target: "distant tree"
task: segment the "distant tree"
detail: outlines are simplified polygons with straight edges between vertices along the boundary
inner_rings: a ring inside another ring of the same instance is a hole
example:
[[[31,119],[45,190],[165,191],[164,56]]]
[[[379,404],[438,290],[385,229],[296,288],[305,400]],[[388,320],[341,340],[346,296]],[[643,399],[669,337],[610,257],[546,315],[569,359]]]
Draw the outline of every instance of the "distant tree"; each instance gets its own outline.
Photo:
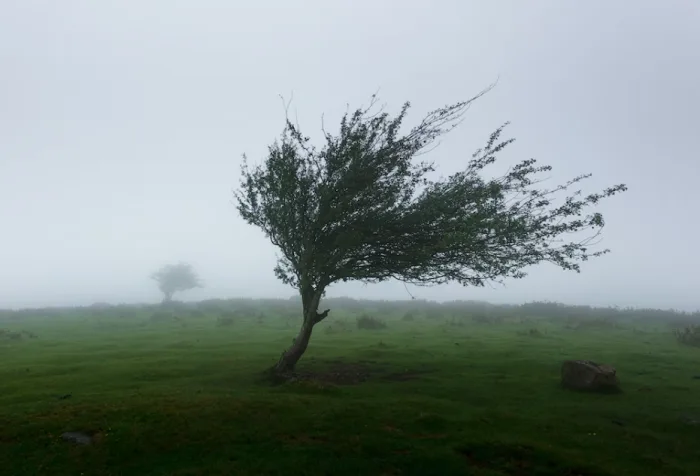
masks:
[[[422,286],[455,281],[463,285],[484,286],[487,282],[524,277],[526,267],[547,261],[567,270],[580,271],[579,262],[602,255],[610,250],[591,251],[592,239],[599,235],[605,221],[600,213],[584,214],[586,207],[594,206],[602,199],[627,189],[622,184],[582,197],[577,189],[556,206],[552,196],[569,189],[591,175],[581,175],[551,189],[540,188],[539,173],[551,170],[551,166],[538,166],[533,158],[523,161],[498,178],[482,178],[482,171],[496,161],[496,155],[515,139],[499,140],[506,123],[491,135],[485,147],[476,151],[463,170],[438,181],[428,177],[435,164],[411,159],[426,152],[437,138],[456,127],[471,103],[487,91],[471,99],[432,111],[404,135],[399,132],[411,103],[405,103],[399,114],[392,118],[383,110],[373,111],[377,98],[373,96],[370,106],[346,113],[341,119],[339,132],[334,135],[323,130],[325,139],[320,150],[288,118],[280,140],[270,145],[264,164],[250,168],[244,155],[240,188],[235,193],[238,211],[245,221],[260,228],[282,253],[274,272],[278,278],[300,291],[304,321],[293,345],[284,352],[272,370],[278,373],[291,372],[307,348],[314,326],[327,317],[329,310],[318,313],[319,302],[330,284],[352,280],[371,283],[394,279]],[[574,239],[570,235],[589,230],[586,238]]]
[[[150,276],[157,282],[160,290],[164,295],[163,302],[167,303],[172,301],[172,297],[174,293],[188,290],[202,286],[201,282],[190,264],[184,263],[178,263],[164,266]]]

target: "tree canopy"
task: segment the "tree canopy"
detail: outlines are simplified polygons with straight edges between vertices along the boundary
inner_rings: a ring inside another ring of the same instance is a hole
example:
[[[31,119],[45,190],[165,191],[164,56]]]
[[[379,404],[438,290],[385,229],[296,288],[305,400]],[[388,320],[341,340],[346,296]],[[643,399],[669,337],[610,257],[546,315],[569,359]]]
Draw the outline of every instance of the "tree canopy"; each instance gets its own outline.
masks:
[[[264,164],[251,167],[244,155],[240,188],[236,193],[238,211],[245,221],[259,227],[281,252],[275,272],[282,281],[300,289],[305,320],[311,328],[319,320],[316,308],[326,288],[336,282],[354,280],[371,283],[393,279],[420,285],[440,284],[452,281],[479,287],[489,282],[526,276],[526,267],[547,261],[567,270],[580,271],[580,262],[608,253],[607,249],[593,250],[594,241],[605,224],[602,214],[589,210],[605,198],[627,189],[622,183],[584,196],[577,186],[591,174],[578,176],[551,188],[543,188],[541,174],[553,169],[532,159],[523,160],[499,177],[487,178],[483,172],[496,161],[497,155],[515,140],[501,138],[507,123],[493,131],[486,144],[469,158],[464,169],[440,180],[431,178],[435,163],[416,159],[433,149],[436,139],[455,128],[469,107],[483,92],[473,98],[432,111],[405,133],[400,132],[411,104],[406,102],[394,118],[382,109],[376,110],[376,96],[369,106],[345,114],[335,135],[324,130],[323,146],[316,148],[297,126],[287,119],[281,138],[270,145]],[[565,197],[557,203],[558,194]]]
[[[163,302],[170,302],[174,293],[188,290],[203,286],[192,266],[187,263],[179,263],[164,266],[150,276],[157,282],[160,291],[164,294]]]

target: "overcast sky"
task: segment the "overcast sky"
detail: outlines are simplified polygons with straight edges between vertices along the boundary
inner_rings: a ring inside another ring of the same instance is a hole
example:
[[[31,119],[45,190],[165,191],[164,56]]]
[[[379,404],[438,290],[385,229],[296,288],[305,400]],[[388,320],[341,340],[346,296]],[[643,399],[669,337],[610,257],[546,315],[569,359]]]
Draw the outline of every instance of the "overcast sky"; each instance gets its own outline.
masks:
[[[182,298],[290,296],[295,292],[274,278],[275,249],[258,230],[241,221],[232,202],[232,188],[237,187],[242,152],[257,164],[283,127],[282,95],[293,98],[292,110],[305,132],[318,138],[323,113],[327,127],[336,124],[347,103],[360,107],[376,90],[392,112],[408,99],[414,104],[408,122],[417,121],[428,110],[470,97],[498,78],[498,86],[474,105],[463,122],[430,156],[445,174],[459,170],[501,122],[512,121],[507,133],[518,139],[502,158],[504,165],[531,157],[554,167],[552,182],[591,172],[586,192],[624,181],[630,190],[601,204],[607,223],[602,244],[613,253],[585,264],[580,275],[545,264],[532,269],[528,278],[492,288],[408,287],[415,297],[429,299],[484,299],[496,302],[555,300],[570,303],[700,309],[698,240],[700,103],[700,4],[697,0],[617,1],[543,0],[481,1],[375,1],[73,0],[0,0],[0,306],[57,305],[160,300],[159,292],[148,274],[163,264],[183,260],[194,264],[207,286]],[[388,299],[409,297],[402,283],[374,285],[354,283],[333,286],[328,294]]]

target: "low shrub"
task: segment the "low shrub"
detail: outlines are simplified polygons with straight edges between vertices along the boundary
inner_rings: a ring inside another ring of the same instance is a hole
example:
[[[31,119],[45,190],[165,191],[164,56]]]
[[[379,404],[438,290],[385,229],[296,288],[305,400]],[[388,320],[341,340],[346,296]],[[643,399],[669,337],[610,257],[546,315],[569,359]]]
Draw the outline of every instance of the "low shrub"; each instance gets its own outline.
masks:
[[[689,325],[682,328],[673,329],[673,333],[677,341],[682,344],[691,346],[700,347],[700,325]]]
[[[0,340],[7,340],[14,341],[21,340],[24,338],[37,338],[38,336],[32,332],[26,331],[12,331],[4,329],[0,329]]]
[[[383,329],[387,327],[386,323],[383,321],[373,317],[365,315],[363,315],[357,318],[357,328],[367,330],[374,330]]]
[[[216,322],[218,327],[225,327],[233,325],[235,321],[233,316],[229,315],[222,315],[218,317]]]

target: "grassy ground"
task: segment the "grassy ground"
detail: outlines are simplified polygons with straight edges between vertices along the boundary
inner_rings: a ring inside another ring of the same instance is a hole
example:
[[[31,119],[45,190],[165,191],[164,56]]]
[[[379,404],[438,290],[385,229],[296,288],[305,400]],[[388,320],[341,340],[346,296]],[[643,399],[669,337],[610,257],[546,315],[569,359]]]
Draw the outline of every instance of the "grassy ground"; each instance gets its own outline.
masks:
[[[390,315],[385,330],[357,330],[352,316],[337,312],[318,326],[300,371],[318,374],[318,379],[271,387],[258,381],[260,372],[274,361],[296,332],[281,319],[239,319],[231,326],[217,326],[215,315],[185,317],[176,321],[154,322],[144,313],[119,317],[73,316],[0,321],[0,328],[33,332],[39,337],[0,341],[0,474],[13,475],[323,475],[700,475],[700,426],[691,420],[700,418],[700,349],[678,345],[667,330],[605,327],[573,330],[552,322],[450,325],[446,320],[404,322]],[[616,395],[580,394],[559,388],[560,361],[570,358],[593,359],[617,367],[624,392]],[[80,447],[59,439],[66,430],[94,433],[96,443]]]

